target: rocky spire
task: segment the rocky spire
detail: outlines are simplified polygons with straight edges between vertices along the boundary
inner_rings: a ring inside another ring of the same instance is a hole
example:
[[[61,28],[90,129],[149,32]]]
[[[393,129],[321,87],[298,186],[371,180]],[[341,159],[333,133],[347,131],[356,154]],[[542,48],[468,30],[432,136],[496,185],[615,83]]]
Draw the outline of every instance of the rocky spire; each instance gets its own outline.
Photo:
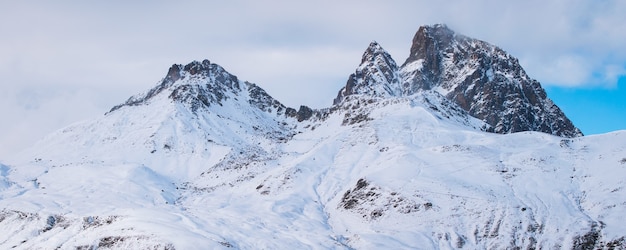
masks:
[[[378,43],[374,41],[368,47],[362,56],[361,63],[353,74],[350,75],[346,84],[339,92],[333,103],[337,106],[346,96],[359,94],[377,97],[381,97],[398,96],[402,93],[398,71],[398,67],[396,63],[389,54]]]

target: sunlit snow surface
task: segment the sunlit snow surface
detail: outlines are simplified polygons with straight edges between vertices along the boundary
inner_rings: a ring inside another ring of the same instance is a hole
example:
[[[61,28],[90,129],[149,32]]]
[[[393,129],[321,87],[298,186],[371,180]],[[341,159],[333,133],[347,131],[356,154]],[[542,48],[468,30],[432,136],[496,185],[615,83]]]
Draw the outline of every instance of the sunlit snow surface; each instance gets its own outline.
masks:
[[[263,112],[249,105],[246,95],[232,96],[225,105],[215,105],[196,114],[162,96],[145,105],[123,107],[96,120],[72,125],[49,136],[29,150],[0,164],[0,248],[33,249],[205,249],[220,248],[259,249],[458,249],[502,249],[510,247],[571,248],[583,241],[586,234],[608,243],[626,235],[626,193],[624,179],[626,175],[626,132],[567,139],[534,132],[504,135],[481,132],[482,122],[460,113],[449,112],[435,94],[421,93],[412,97],[365,102],[355,98],[346,102],[326,118],[300,122],[275,113]],[[365,112],[368,118],[351,124],[345,124],[346,113]]]

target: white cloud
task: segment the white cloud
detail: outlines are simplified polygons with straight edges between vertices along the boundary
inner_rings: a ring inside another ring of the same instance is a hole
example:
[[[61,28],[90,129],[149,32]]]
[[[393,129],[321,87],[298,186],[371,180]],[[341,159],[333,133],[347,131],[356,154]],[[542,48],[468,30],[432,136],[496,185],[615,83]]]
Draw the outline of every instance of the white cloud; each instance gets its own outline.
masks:
[[[0,134],[0,153],[0,157],[4,159],[14,153],[21,149],[31,145],[38,140],[57,129],[80,120],[94,118],[102,114],[101,109],[94,100],[98,95],[97,91],[72,90],[68,89],[56,90],[45,87],[38,89],[22,89],[17,92],[4,92],[0,97],[0,113],[3,119],[0,123],[0,130],[4,132]]]
[[[527,61],[523,61],[520,63],[528,65],[531,67],[526,67],[526,70],[531,72],[532,77],[540,79],[544,82],[553,83],[557,83],[562,86],[575,87],[584,85],[588,83],[586,80],[590,79],[592,72],[589,70],[591,66],[582,56],[576,55],[561,55],[554,58],[547,58],[543,57],[533,58],[526,58]]]

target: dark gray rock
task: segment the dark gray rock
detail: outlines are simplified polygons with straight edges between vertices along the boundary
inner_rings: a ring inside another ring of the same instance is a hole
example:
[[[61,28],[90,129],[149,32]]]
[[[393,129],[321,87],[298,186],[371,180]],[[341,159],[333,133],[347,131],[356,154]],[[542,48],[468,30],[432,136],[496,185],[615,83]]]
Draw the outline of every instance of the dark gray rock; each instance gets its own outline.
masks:
[[[350,75],[346,84],[339,92],[333,103],[335,105],[339,104],[346,96],[358,94],[379,97],[387,97],[400,95],[402,91],[400,83],[400,78],[397,64],[387,52],[376,42],[371,42],[362,57],[361,63],[354,73]]]
[[[360,64],[337,95],[330,109],[316,110],[303,106],[298,110],[286,107],[273,98],[257,85],[247,82],[240,82],[237,77],[225,71],[222,67],[207,60],[201,62],[195,61],[185,65],[173,65],[160,83],[144,94],[131,97],[123,104],[113,107],[109,113],[125,106],[142,105],[167,89],[168,97],[172,101],[185,104],[194,112],[215,105],[223,105],[223,101],[241,94],[241,83],[248,89],[247,97],[250,104],[263,111],[296,118],[299,122],[313,118],[323,119],[331,112],[338,109],[350,96],[364,96],[368,100],[366,104],[393,97],[412,96],[421,91],[431,91],[439,93],[470,115],[482,120],[490,126],[483,127],[487,131],[501,133],[510,133],[522,131],[538,131],[565,137],[582,136],[581,132],[547,96],[540,83],[526,75],[518,60],[494,45],[458,34],[443,25],[438,25],[420,27],[414,37],[409,56],[400,68],[390,55],[376,42],[370,43],[363,55]]]
[[[495,133],[510,133],[522,131],[538,131],[560,136],[569,137],[582,136],[581,132],[548,97],[538,81],[531,79],[520,65],[518,60],[499,48],[483,41],[457,34],[446,26],[438,25],[420,27],[414,37],[409,56],[401,68],[401,72],[405,94],[409,95],[418,91],[434,89],[443,94],[473,116],[482,120],[491,125]]]
[[[220,66],[216,64],[212,64],[209,60],[203,60],[202,62],[194,61],[186,65],[175,64],[170,67],[167,74],[159,84],[147,92],[143,94],[131,97],[123,104],[114,107],[108,112],[112,112],[124,106],[132,106],[143,105],[156,96],[164,91],[169,91],[168,98],[174,101],[188,105],[193,112],[203,108],[207,108],[213,104],[222,105],[222,101],[228,98],[230,93],[238,94],[241,90],[237,77],[227,72]],[[196,81],[187,81],[175,85],[173,84],[187,78],[196,79]]]
[[[409,57],[399,68],[389,54],[378,44],[374,42],[367,48],[355,73],[351,74],[345,86],[339,92],[333,104],[340,105],[349,95],[364,95],[368,97],[382,98],[398,96],[411,96],[421,91],[435,91],[444,96],[472,116],[482,120],[490,126],[485,128],[488,132],[509,133],[524,131],[537,131],[565,137],[583,136],[581,132],[548,97],[538,81],[530,78],[519,64],[518,60],[499,48],[483,41],[457,34],[444,25],[421,26],[414,37]]]
[[[287,107],[272,97],[264,90],[255,84],[247,82],[244,83],[248,86],[249,97],[250,95],[249,103],[259,109],[271,113],[274,109],[278,115],[284,115],[287,111]]]
[[[307,106],[301,105],[296,115],[298,121],[300,122],[306,120],[307,120],[312,117],[313,113],[313,110]]]

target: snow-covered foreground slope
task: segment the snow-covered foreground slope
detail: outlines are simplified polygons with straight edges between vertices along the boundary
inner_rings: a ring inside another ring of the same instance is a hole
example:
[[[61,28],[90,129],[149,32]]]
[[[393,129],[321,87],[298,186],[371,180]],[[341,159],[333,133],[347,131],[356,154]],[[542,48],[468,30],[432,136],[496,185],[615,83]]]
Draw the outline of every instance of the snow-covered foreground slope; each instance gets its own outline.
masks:
[[[131,107],[146,116],[128,116],[123,109],[111,113],[99,120],[75,125],[50,136],[30,151],[2,166],[0,184],[0,244],[3,248],[34,249],[90,249],[94,247],[101,249],[195,249],[228,248],[254,249],[353,248],[477,249],[530,248],[571,248],[624,246],[626,205],[625,177],[626,171],[626,132],[568,139],[532,132],[504,135],[479,132],[480,121],[460,114],[446,118],[436,95],[422,94],[408,98],[363,102],[363,98],[346,102],[322,120],[299,122],[284,117],[286,131],[295,131],[291,139],[273,139],[251,127],[269,125],[269,116],[257,121],[236,119],[212,120],[218,109],[203,117],[177,119],[183,112],[157,112]],[[346,124],[346,114],[354,115],[356,108],[368,117]],[[213,138],[205,138],[198,133],[212,129]],[[234,114],[254,110],[237,110],[223,113]]]

